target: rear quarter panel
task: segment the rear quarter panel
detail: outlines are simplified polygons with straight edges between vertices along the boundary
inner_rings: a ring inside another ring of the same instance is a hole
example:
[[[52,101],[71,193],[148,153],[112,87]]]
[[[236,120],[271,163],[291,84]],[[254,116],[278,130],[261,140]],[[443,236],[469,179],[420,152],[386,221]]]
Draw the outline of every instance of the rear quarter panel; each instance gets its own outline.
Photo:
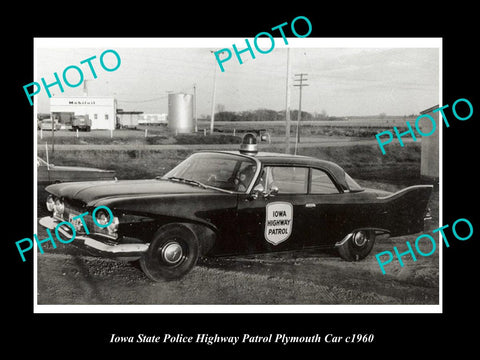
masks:
[[[391,236],[397,236],[417,233],[424,230],[424,217],[432,189],[432,186],[419,185],[406,188],[395,193],[368,191],[326,195],[312,195],[310,201],[316,203],[315,218],[311,225],[309,232],[313,236],[305,242],[310,246],[316,245],[330,246],[341,240],[348,234],[359,229],[370,229],[387,230]]]
[[[433,185],[416,185],[401,190],[393,194],[379,197],[378,200],[383,204],[384,210],[383,216],[384,225],[390,232],[390,236],[408,235],[424,231],[424,218],[433,188]]]

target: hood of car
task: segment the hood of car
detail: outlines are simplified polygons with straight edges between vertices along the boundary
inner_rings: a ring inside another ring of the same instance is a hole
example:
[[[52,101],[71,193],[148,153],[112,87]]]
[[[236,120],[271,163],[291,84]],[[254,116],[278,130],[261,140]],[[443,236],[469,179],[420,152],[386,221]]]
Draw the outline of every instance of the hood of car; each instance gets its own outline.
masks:
[[[141,197],[148,196],[185,194],[217,192],[213,189],[207,189],[191,184],[183,183],[176,181],[157,179],[150,180],[93,181],[83,182],[60,183],[48,186],[46,190],[56,196],[88,203],[99,199],[112,198]]]

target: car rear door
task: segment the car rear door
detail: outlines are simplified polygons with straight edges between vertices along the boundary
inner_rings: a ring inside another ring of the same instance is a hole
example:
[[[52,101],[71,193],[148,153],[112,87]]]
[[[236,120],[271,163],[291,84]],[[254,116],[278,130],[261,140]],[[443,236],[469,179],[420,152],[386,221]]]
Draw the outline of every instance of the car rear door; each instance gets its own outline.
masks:
[[[348,221],[350,217],[348,204],[343,204],[344,194],[329,173],[323,169],[317,168],[310,168],[310,181],[306,204],[307,213],[306,216],[309,220],[305,230],[308,234],[305,239],[305,247],[327,246],[340,240],[338,237],[341,232],[338,228],[342,228],[342,222]]]

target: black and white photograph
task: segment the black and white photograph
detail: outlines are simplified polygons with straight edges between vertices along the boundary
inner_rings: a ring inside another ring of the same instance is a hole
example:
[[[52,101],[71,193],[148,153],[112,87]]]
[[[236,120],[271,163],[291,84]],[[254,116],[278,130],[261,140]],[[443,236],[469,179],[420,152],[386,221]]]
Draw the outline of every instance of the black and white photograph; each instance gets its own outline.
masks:
[[[394,354],[431,357],[450,349],[473,350],[476,332],[467,326],[475,315],[478,236],[476,161],[478,102],[474,12],[465,4],[425,7],[404,2],[392,5],[342,4],[336,9],[319,4],[269,4],[264,10],[246,3],[106,4],[30,4],[4,24],[5,124],[2,160],[5,306],[12,315],[6,318],[5,349],[19,352],[30,347],[40,356],[136,357],[252,355],[369,356]]]

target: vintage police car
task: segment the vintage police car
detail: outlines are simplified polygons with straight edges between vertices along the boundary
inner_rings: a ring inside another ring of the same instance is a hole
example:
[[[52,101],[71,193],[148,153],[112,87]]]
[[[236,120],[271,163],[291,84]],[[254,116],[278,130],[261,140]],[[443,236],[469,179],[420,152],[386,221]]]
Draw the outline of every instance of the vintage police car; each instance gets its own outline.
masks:
[[[349,261],[361,260],[371,252],[376,235],[388,233],[393,236],[422,232],[432,185],[411,186],[395,193],[363,189],[339,166],[334,163],[304,156],[257,152],[255,136],[247,133],[238,151],[204,151],[193,154],[162,177],[147,180],[100,181],[56,184],[48,186],[47,207],[53,214],[40,220],[41,225],[53,230],[60,222],[71,221],[76,230],[75,244],[101,255],[140,261],[141,267],[148,277],[156,281],[182,277],[190,271],[200,256],[244,254],[312,248],[336,248],[341,257]],[[65,236],[72,236],[72,227],[61,225],[58,230]],[[100,210],[95,212],[95,222],[91,217],[92,209],[105,205],[111,212]],[[89,211],[88,215],[78,220],[78,215]],[[88,233],[80,220],[85,221]],[[108,224],[107,228],[96,225]]]

